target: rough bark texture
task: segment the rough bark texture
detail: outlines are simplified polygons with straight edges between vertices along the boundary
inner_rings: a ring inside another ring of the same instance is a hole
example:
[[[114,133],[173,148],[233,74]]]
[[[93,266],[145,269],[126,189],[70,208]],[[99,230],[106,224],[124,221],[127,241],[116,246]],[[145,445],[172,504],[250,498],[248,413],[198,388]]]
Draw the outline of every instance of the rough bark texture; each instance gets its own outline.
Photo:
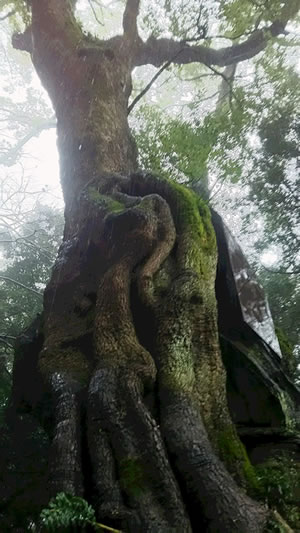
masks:
[[[93,489],[93,501],[100,519],[129,531],[191,531],[202,523],[207,531],[262,531],[267,513],[237,486],[218,456],[228,460],[241,484],[253,483],[254,475],[228,414],[225,387],[225,374],[219,350],[214,290],[216,246],[208,209],[196,195],[182,187],[149,175],[135,174],[130,177],[103,176],[97,185],[92,183],[78,200],[79,213],[89,212],[87,227],[82,226],[77,238],[63,244],[45,295],[43,327],[43,344],[38,356],[38,371],[51,400],[51,419],[52,446],[49,482],[53,494],[61,490],[82,495],[88,490],[85,466],[89,462]],[[235,463],[228,454],[230,447],[234,449]]]
[[[34,65],[52,100],[58,123],[57,131],[62,183],[66,206],[66,222],[64,239],[45,294],[43,320],[33,354],[33,370],[41,385],[36,397],[25,385],[20,401],[31,403],[36,407],[51,437],[49,484],[52,493],[63,491],[86,496],[95,506],[100,521],[130,532],[207,531],[229,533],[258,533],[263,531],[268,512],[247,496],[243,488],[255,486],[255,475],[229,416],[226,398],[226,378],[219,347],[214,283],[217,255],[215,236],[208,209],[197,195],[181,186],[148,174],[136,173],[136,152],[127,121],[128,98],[131,90],[131,70],[141,59],[141,42],[135,29],[139,2],[127,2],[124,19],[124,34],[102,42],[84,36],[76,22],[69,2],[32,0],[32,44],[28,45]],[[19,388],[17,363],[15,373],[15,392]]]

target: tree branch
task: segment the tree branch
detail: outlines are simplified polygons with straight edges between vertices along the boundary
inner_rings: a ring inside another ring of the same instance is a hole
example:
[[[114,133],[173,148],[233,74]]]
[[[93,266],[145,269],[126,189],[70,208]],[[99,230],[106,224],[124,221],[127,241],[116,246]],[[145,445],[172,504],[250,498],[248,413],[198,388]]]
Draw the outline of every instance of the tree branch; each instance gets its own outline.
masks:
[[[210,48],[202,45],[191,45],[170,39],[164,38],[157,39],[151,36],[146,42],[141,42],[135,60],[135,65],[138,66],[146,64],[151,64],[157,67],[170,60],[175,56],[174,63],[179,64],[186,64],[194,62],[204,63],[208,66],[214,65],[222,67],[252,58],[260,52],[264,50],[270,39],[285,33],[285,27],[289,20],[293,19],[300,9],[300,0],[291,0],[283,6],[281,18],[275,21],[269,26],[263,29],[255,31],[252,35],[242,43],[219,49]],[[175,55],[182,49],[179,57]]]
[[[33,49],[32,42],[32,27],[30,26],[22,33],[17,33],[17,32],[12,35],[12,45],[15,49],[32,53]]]
[[[47,259],[54,262],[55,256],[52,257],[50,253],[46,250],[29,239],[40,231],[35,229],[31,235],[25,236],[20,236],[14,239],[6,240],[0,240],[0,244],[11,244],[19,242],[22,242],[25,246],[29,247],[34,248],[42,255]],[[19,235],[21,234],[15,230],[15,232]]]
[[[157,71],[150,81],[134,99],[128,107],[128,114],[129,114],[138,102],[148,91],[156,80],[161,74],[164,70],[168,68],[172,63],[172,61],[168,61]]]
[[[37,295],[41,297],[43,297],[43,293],[40,292],[17,281],[11,278],[4,276],[0,275],[0,280],[7,281],[12,283]]]
[[[229,65],[225,68],[224,72],[221,72],[209,65],[206,66],[217,75],[221,76],[222,80],[219,91],[219,97],[217,103],[217,107],[223,104],[227,97],[228,97],[230,107],[231,109],[232,97],[234,96],[233,91],[233,82],[235,73],[237,66],[236,62],[235,64]]]
[[[0,334],[0,338],[3,339],[3,338],[6,339],[15,340],[18,338],[15,336],[4,334]]]
[[[0,158],[0,164],[10,166],[14,164],[16,160],[16,157],[18,153],[23,147],[26,143],[30,141],[34,137],[36,137],[45,130],[56,127],[56,121],[53,117],[53,119],[48,120],[32,129],[31,131],[16,143],[16,145],[11,148],[4,154]]]
[[[97,14],[96,10],[93,5],[92,0],[88,0],[88,3],[91,9],[93,14],[96,21],[99,25],[104,26],[104,24],[99,18]]]
[[[0,21],[3,21],[12,16],[16,13],[16,10],[14,9],[12,10],[5,15],[4,15],[0,17]]]
[[[76,45],[82,38],[82,32],[75,18],[74,11],[76,0],[31,0],[32,18],[32,25],[26,29],[24,33],[13,34],[12,43],[15,48],[33,53],[32,36],[38,48],[40,42],[49,50],[52,45],[57,56],[57,42],[60,42],[61,46],[66,50],[73,50]]]
[[[130,40],[134,40],[138,36],[137,19],[139,12],[140,0],[127,0],[123,16],[123,25],[124,35],[128,37]]]

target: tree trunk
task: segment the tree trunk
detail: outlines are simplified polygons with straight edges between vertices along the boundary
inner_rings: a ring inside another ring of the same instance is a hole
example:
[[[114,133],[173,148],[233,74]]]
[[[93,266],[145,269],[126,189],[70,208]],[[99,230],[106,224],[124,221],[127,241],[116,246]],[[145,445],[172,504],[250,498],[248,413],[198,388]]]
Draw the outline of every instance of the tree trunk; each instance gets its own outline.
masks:
[[[225,374],[219,350],[214,289],[216,247],[208,210],[197,196],[180,186],[148,175],[134,174],[129,177],[104,176],[96,185],[89,185],[77,201],[80,228],[73,238],[63,241],[45,296],[43,327],[43,345],[38,357],[38,369],[46,389],[52,399],[52,448],[49,481],[52,493],[64,491],[91,497],[100,520],[128,531],[190,531],[199,527],[199,519],[207,531],[249,532],[262,531],[266,513],[240,490],[217,455],[230,465],[241,484],[251,483],[253,474],[245,452],[236,434],[227,410],[225,387]]]
[[[236,482],[245,487],[255,484],[254,474],[228,413],[225,386],[226,377],[219,349],[214,282],[217,256],[215,237],[208,208],[196,194],[170,181],[136,172],[136,152],[127,121],[127,107],[131,86],[131,57],[126,40],[116,37],[98,46],[96,63],[91,45],[83,43],[75,25],[67,39],[49,43],[38,23],[46,16],[44,3],[33,0],[34,65],[52,100],[57,116],[61,177],[66,207],[66,223],[64,237],[51,279],[45,291],[42,334],[43,344],[37,359],[37,370],[51,402],[50,417],[45,411],[43,417],[52,439],[49,478],[51,493],[63,491],[86,496],[95,506],[99,520],[128,532],[209,531],[227,533],[253,533],[263,531],[267,516],[266,510],[250,499]]]

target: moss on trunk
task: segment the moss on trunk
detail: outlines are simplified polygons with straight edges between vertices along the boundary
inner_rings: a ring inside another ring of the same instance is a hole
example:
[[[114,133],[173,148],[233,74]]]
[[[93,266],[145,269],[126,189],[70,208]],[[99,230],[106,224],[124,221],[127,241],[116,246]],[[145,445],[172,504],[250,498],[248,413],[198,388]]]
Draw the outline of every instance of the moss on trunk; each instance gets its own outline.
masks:
[[[216,245],[208,208],[194,193],[171,181],[140,173],[130,176],[106,175],[87,186],[77,200],[80,229],[72,239],[64,241],[45,296],[43,328],[44,342],[38,358],[38,370],[45,389],[52,399],[52,447],[49,482],[53,494],[62,490],[81,495],[87,491],[97,510],[99,520],[127,531],[191,531],[201,523],[207,531],[262,532],[267,512],[253,501],[234,482],[229,470],[240,485],[253,490],[256,484],[255,475],[228,413],[225,386],[226,377],[219,349],[214,285],[216,261]]]

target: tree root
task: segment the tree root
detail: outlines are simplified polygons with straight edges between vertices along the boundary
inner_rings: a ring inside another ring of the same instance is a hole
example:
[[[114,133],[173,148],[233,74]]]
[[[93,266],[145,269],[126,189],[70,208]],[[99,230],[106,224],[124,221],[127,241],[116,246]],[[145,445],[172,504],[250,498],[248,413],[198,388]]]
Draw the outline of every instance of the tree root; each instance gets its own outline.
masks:
[[[262,533],[267,519],[267,511],[247,496],[236,484],[218,457],[220,436],[224,431],[230,434],[235,444],[239,442],[227,409],[225,385],[226,377],[219,350],[214,286],[216,259],[216,244],[208,210],[195,194],[176,184],[147,175],[134,175],[130,179],[116,176],[111,180],[101,180],[101,185],[91,184],[93,201],[97,201],[98,219],[102,218],[100,238],[94,230],[85,249],[87,255],[98,250],[104,254],[100,265],[98,290],[91,294],[90,271],[80,263],[80,242],[75,246],[78,275],[70,278],[71,252],[67,259],[67,266],[53,271],[52,288],[59,282],[62,289],[52,300],[46,298],[44,331],[45,340],[39,361],[39,368],[53,399],[52,487],[56,491],[63,490],[78,494],[86,490],[83,458],[88,454],[93,490],[91,498],[96,508],[99,519],[125,531],[162,532],[173,531],[188,532],[199,529],[199,513],[202,526],[205,531],[228,533]],[[138,330],[133,309],[133,286],[142,312],[152,317],[151,323]],[[93,331],[93,343],[84,340],[86,330]],[[82,418],[84,410],[87,430],[86,439],[82,432]],[[78,300],[92,303],[78,310]],[[151,347],[146,348],[141,338],[147,336]],[[67,311],[68,320],[63,321],[61,307]],[[238,467],[236,474],[244,481],[244,473]],[[67,308],[62,294],[69,294]],[[85,204],[90,193],[88,188],[85,195]]]

